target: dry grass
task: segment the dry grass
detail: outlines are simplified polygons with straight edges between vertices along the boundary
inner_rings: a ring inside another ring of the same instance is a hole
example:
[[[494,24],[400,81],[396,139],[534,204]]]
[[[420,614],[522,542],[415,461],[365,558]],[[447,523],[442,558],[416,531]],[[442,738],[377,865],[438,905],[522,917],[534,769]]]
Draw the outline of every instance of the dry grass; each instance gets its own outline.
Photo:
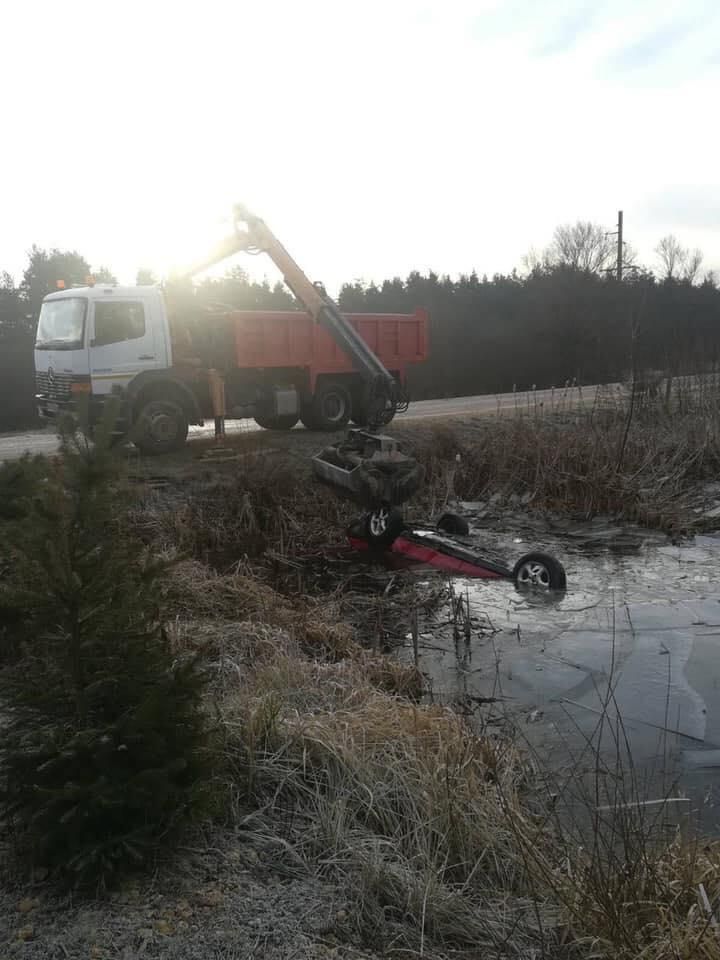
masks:
[[[290,657],[258,668],[249,687],[225,703],[229,750],[241,771],[252,770],[242,802],[261,806],[262,834],[276,832],[302,862],[353,891],[357,906],[353,917],[356,933],[376,947],[436,957],[452,954],[527,957],[665,958],[720,957],[720,941],[705,910],[698,906],[698,884],[703,883],[713,906],[720,896],[720,850],[716,844],[701,847],[678,836],[669,845],[653,841],[636,818],[595,825],[612,837],[603,844],[583,846],[573,829],[563,833],[544,811],[534,769],[511,742],[474,733],[460,718],[443,708],[412,705],[376,691],[360,665],[300,666]]]
[[[258,669],[250,690],[226,701],[227,744],[242,772],[252,771],[244,802],[262,806],[262,833],[277,831],[292,809],[292,826],[278,835],[311,870],[319,870],[352,892],[355,905],[351,919],[356,933],[373,946],[412,949],[435,957],[437,944],[460,949],[486,947],[489,956],[499,956],[510,938],[513,952],[537,942],[538,926],[531,888],[518,876],[511,831],[500,815],[503,794],[514,795],[523,777],[522,763],[509,745],[474,736],[452,712],[436,707],[418,707],[378,691],[370,681],[363,663],[332,670],[316,665],[302,669],[295,662],[283,660]],[[543,912],[550,918],[553,908],[544,905]]]
[[[286,451],[281,455],[261,451],[240,456],[220,470],[212,465],[194,471],[175,493],[165,490],[157,494],[149,493],[133,516],[134,524],[157,549],[173,549],[184,555],[195,557],[222,569],[242,558],[272,563],[272,559],[309,554],[341,536],[354,510],[311,480],[309,457]]]
[[[568,957],[720,960],[720,938],[711,914],[698,900],[701,883],[716,914],[720,897],[720,848],[678,835],[658,840],[643,817],[621,812],[637,795],[632,781],[623,786],[618,769],[604,769],[596,753],[596,777],[613,784],[610,815],[598,818],[592,788],[581,799],[585,815],[575,822],[547,803],[548,790],[526,752],[511,740],[476,732],[449,710],[417,703],[424,682],[418,671],[363,648],[344,619],[349,603],[339,590],[318,599],[279,592],[256,576],[264,551],[290,558],[324,543],[329,525],[342,528],[344,506],[328,522],[314,497],[328,497],[281,472],[263,481],[260,459],[253,471],[219,484],[209,506],[205,488],[189,498],[188,510],[149,515],[148,528],[154,541],[199,557],[241,542],[249,559],[222,574],[195,560],[177,565],[166,592],[177,649],[201,650],[215,670],[214,694],[225,730],[236,830],[278,850],[270,866],[291,875],[309,871],[335,881],[353,905],[347,919],[348,934],[395,956],[556,958]],[[440,504],[450,493],[471,500],[496,492],[531,496],[534,506],[567,512],[610,513],[680,531],[690,522],[688,490],[714,477],[720,464],[717,410],[708,402],[701,417],[692,392],[673,408],[643,401],[630,418],[627,405],[487,420],[461,431],[423,431],[413,444],[429,470],[428,504]]]
[[[519,741],[478,732],[449,709],[412,702],[422,691],[422,677],[415,670],[360,647],[349,628],[338,624],[336,606],[306,600],[299,606],[245,573],[221,575],[194,561],[177,565],[168,588],[172,636],[178,651],[202,652],[214,672],[213,696],[225,733],[233,823],[240,836],[277,852],[265,866],[291,876],[318,875],[337,884],[340,896],[349,902],[345,934],[392,956],[454,957],[581,957],[662,960],[666,957],[720,960],[720,939],[698,893],[701,882],[715,911],[720,897],[720,848],[674,835],[669,842],[655,835],[640,806],[632,807],[637,787],[618,767],[606,768],[599,752],[591,761],[612,811],[598,818],[593,784],[581,791],[579,765],[555,791],[573,790],[585,813],[576,819],[548,801],[547,771],[539,770]]]
[[[658,399],[631,402],[626,397],[590,407],[546,415],[543,410],[520,411],[514,416],[500,416],[477,421],[473,429],[457,430],[443,425],[413,444],[414,452],[426,468],[427,484],[423,499],[430,509],[438,510],[451,497],[474,501],[498,493],[505,497],[519,496],[536,508],[591,517],[601,513],[682,534],[698,525],[692,507],[703,483],[716,480],[720,467],[720,403],[717,394],[687,387],[670,408]]]
[[[182,620],[244,621],[248,619],[283,630],[298,643],[300,649],[309,655],[335,660],[353,655],[359,648],[352,636],[351,629],[335,618],[332,605],[304,597],[289,599],[248,573],[219,574],[197,561],[185,561],[176,565],[167,581],[165,601],[168,614]]]

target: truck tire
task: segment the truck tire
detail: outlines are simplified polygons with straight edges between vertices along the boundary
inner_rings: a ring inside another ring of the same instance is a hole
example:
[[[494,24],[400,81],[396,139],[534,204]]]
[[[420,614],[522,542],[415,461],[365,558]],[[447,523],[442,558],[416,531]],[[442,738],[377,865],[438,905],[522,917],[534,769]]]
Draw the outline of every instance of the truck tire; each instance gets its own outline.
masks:
[[[261,427],[268,430],[280,431],[292,429],[298,422],[300,418],[298,414],[288,414],[271,416],[267,416],[257,413],[254,417],[256,423]]]
[[[188,433],[188,419],[180,404],[170,400],[153,399],[144,404],[140,410],[131,434],[132,440],[142,453],[148,455],[157,455],[177,451],[183,447]]]
[[[312,403],[310,403],[303,406],[301,410],[300,419],[302,423],[307,430],[314,431],[318,430],[319,428],[315,420],[313,412]]]
[[[367,403],[366,391],[357,388],[352,395],[352,401],[351,420],[353,424],[359,427],[367,427],[370,420],[370,414]],[[388,423],[393,419],[394,415],[386,422]]]
[[[352,398],[351,422],[358,427],[365,427],[368,423],[368,415],[366,407],[361,397],[355,394]]]
[[[350,418],[351,412],[351,397],[349,391],[342,383],[335,381],[329,381],[318,385],[311,404],[309,422],[313,424],[310,429],[329,431],[340,430],[346,426]],[[303,416],[303,423],[308,427],[308,423]]]
[[[369,423],[369,415],[362,407],[357,413],[354,408],[351,418],[351,422],[356,426],[363,428],[367,427]],[[394,417],[394,413],[393,416],[388,419],[384,425],[385,426],[391,422]]]

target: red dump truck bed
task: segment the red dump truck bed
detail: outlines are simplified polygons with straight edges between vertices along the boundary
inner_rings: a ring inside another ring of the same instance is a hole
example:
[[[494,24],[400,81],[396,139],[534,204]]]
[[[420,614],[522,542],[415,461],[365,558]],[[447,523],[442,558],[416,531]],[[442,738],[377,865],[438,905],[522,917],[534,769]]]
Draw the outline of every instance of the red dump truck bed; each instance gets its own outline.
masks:
[[[309,376],[310,390],[314,391],[316,378],[321,374],[351,373],[354,369],[352,362],[336,344],[328,331],[305,314],[297,311],[244,311],[232,313],[237,364],[241,368],[305,368]],[[428,318],[425,310],[417,310],[414,314],[345,314],[387,369],[404,381],[407,365],[419,363],[428,358],[427,335]]]

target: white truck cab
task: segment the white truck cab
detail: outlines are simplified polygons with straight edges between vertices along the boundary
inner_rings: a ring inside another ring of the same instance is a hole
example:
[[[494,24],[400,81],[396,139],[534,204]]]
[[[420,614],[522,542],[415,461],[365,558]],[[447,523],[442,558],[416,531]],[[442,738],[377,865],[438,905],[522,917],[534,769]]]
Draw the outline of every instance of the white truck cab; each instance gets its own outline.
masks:
[[[93,396],[111,394],[115,385],[126,386],[128,381],[144,370],[169,368],[172,364],[171,347],[166,314],[161,291],[156,287],[93,286],[63,290],[46,296],[41,309],[35,342],[35,367],[39,379],[55,385],[53,393],[85,392],[71,389],[75,382],[90,383]]]
[[[95,412],[111,395],[120,397],[129,412],[128,396],[136,396],[153,384],[158,395],[159,374],[166,386],[170,384],[184,408],[184,420],[192,422],[200,419],[190,390],[172,380],[173,357],[169,326],[162,291],[156,286],[129,287],[99,284],[95,286],[64,289],[45,297],[40,313],[35,342],[36,406],[41,417],[52,420],[82,394],[90,394]],[[156,413],[155,422],[160,439],[173,426]],[[180,432],[188,432],[186,423],[180,425]],[[128,411],[127,427],[131,419]]]

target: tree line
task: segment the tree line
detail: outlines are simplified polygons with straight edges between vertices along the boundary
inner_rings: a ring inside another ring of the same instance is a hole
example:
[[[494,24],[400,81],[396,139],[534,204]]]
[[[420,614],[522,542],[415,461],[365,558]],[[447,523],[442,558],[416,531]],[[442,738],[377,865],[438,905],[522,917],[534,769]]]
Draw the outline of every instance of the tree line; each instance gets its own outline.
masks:
[[[529,251],[521,270],[487,277],[474,272],[456,277],[414,271],[404,278],[395,277],[380,283],[344,283],[337,299],[345,312],[411,312],[423,306],[430,314],[430,359],[410,372],[410,392],[417,399],[560,386],[570,380],[585,384],[615,381],[653,369],[677,375],[716,367],[720,345],[720,291],[713,273],[702,273],[702,252],[686,248],[672,234],[659,240],[652,267],[641,265],[633,249],[624,247],[622,280],[616,276],[616,241],[597,224],[582,221],[557,228],[549,245],[542,251]],[[0,273],[0,429],[11,429],[32,422],[32,338],[42,299],[63,278],[67,287],[84,283],[91,272],[89,263],[76,251],[44,250],[33,246],[21,281],[16,285],[7,273]],[[237,266],[220,278],[205,278],[194,291],[200,305],[220,304],[235,309],[295,309],[295,301],[283,284],[253,281]],[[92,273],[100,282],[115,282],[112,270],[104,266]],[[149,270],[139,270],[137,283],[156,282]]]

